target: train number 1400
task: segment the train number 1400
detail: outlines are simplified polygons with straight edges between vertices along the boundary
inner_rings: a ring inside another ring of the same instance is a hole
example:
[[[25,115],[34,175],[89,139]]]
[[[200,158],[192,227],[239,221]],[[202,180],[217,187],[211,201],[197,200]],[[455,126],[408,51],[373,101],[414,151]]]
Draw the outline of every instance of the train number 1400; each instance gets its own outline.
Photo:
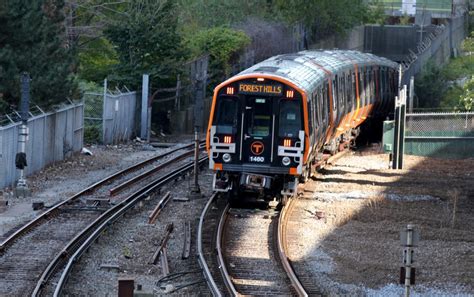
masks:
[[[253,162],[264,162],[265,160],[265,158],[264,157],[254,156],[250,156],[250,161]]]

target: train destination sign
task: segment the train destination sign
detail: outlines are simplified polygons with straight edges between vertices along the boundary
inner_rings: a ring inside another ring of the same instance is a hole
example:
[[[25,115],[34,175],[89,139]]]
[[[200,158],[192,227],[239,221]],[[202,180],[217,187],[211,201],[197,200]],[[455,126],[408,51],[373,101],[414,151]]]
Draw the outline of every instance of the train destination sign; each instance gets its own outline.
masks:
[[[256,94],[261,95],[278,96],[282,95],[283,91],[283,89],[282,85],[272,85],[256,84],[246,83],[243,83],[239,84],[239,93],[244,94]]]

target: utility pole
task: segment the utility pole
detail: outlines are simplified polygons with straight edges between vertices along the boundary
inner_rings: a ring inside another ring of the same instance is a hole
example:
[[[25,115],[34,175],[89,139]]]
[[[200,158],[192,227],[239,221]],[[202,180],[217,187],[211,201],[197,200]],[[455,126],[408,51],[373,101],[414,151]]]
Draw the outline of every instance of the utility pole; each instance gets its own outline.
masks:
[[[20,110],[22,123],[19,129],[18,146],[18,152],[16,155],[15,162],[16,168],[20,170],[20,176],[17,182],[15,192],[16,198],[21,196],[26,197],[30,195],[30,192],[27,183],[24,171],[25,167],[27,167],[26,146],[26,143],[28,139],[28,131],[27,124],[29,111],[30,91],[30,82],[31,80],[28,73],[25,72],[21,74],[20,82],[21,80],[21,95]]]
[[[201,69],[197,72],[195,86],[195,95],[194,118],[194,138],[195,142],[194,165],[194,182],[191,188],[191,196],[196,197],[200,196],[200,187],[198,181],[198,172],[199,168],[198,164],[199,160],[199,130],[202,125],[203,117],[202,119],[203,107],[204,93],[206,74],[206,70]]]

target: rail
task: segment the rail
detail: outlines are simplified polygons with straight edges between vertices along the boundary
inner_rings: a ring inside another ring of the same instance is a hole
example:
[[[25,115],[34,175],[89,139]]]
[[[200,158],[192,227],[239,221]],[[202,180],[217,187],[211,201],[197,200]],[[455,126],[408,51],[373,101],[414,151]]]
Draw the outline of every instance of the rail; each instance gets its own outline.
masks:
[[[54,214],[59,211],[59,208],[72,202],[82,196],[94,190],[112,180],[126,173],[131,172],[171,154],[180,150],[194,146],[194,142],[177,148],[148,159],[117,172],[95,183],[74,195],[59,203],[54,206],[37,217],[26,224],[15,232],[13,233],[0,244],[0,255],[17,239],[27,233],[31,230],[42,221],[47,219]]]
[[[308,296],[304,288],[300,282],[293,269],[287,257],[285,252],[286,248],[284,242],[286,230],[286,226],[287,214],[289,210],[292,207],[294,199],[289,199],[288,203],[285,206],[282,210],[279,217],[278,228],[278,251],[281,262],[290,280],[293,287],[298,295],[299,296]]]
[[[223,236],[224,227],[229,209],[230,209],[230,205],[228,204],[223,212],[219,221],[218,229],[217,234],[216,245],[218,256],[218,260],[221,274],[223,278],[226,287],[229,292],[234,296],[238,296],[239,294],[235,288],[232,281],[227,269],[222,251],[221,245]]]
[[[221,297],[224,295],[220,291],[212,276],[211,272],[208,266],[204,257],[202,238],[202,235],[205,217],[210,209],[210,206],[218,196],[216,192],[212,194],[212,195],[206,204],[200,218],[198,229],[197,247],[198,251],[198,261],[203,271],[204,276],[210,290],[213,296],[217,297]]]
[[[74,264],[80,257],[104,231],[109,226],[113,223],[137,203],[162,186],[166,183],[171,181],[194,167],[194,162],[189,162],[170,173],[149,184],[133,194],[128,198],[121,202],[102,215],[110,214],[99,221],[99,219],[92,223],[87,229],[93,229],[92,233],[85,230],[72,241],[63,251],[70,255],[71,249],[76,242],[82,242],[81,246],[74,252],[67,263],[55,288],[54,296],[59,296],[61,293],[65,283]],[[53,271],[45,271],[42,278],[38,283],[33,296],[38,296],[44,283],[47,278],[45,277],[52,275]],[[61,260],[57,257],[50,266],[51,268],[58,267],[57,263]],[[206,161],[209,157],[204,157],[199,160],[200,165],[201,164]]]

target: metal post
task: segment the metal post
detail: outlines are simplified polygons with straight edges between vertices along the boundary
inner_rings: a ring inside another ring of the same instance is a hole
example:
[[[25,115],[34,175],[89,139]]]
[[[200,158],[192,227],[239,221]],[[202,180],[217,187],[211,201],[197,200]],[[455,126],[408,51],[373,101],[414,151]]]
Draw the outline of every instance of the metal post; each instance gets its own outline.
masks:
[[[200,189],[198,181],[198,169],[199,147],[199,130],[201,126],[202,120],[202,110],[204,93],[203,90],[205,74],[197,74],[195,86],[195,94],[194,117],[194,125],[195,143],[194,166],[194,184],[191,188],[191,196],[198,197],[200,196]]]
[[[404,87],[402,91],[400,103],[400,111],[399,109],[400,116],[399,138],[398,145],[399,143],[398,155],[399,153],[398,160],[398,169],[403,169],[404,146],[405,142],[405,131],[406,111],[407,89],[407,85],[404,85]]]
[[[181,86],[180,75],[178,74],[177,76],[177,80],[175,96],[175,110],[178,111],[180,110],[180,90]]]
[[[108,83],[107,79],[104,79],[103,94],[103,101],[102,120],[102,141],[105,145],[106,141],[106,130],[107,132],[106,125],[106,121],[107,103],[107,93]]]
[[[149,75],[147,74],[143,74],[142,83],[142,89],[141,120],[141,125],[140,136],[142,140],[143,140],[147,139],[148,135],[147,129],[148,125],[148,107],[149,79]]]
[[[403,75],[403,67],[401,63],[399,66],[399,75],[398,90],[402,89],[401,88]]]
[[[30,193],[26,180],[24,169],[27,165],[26,150],[26,143],[28,139],[28,131],[27,124],[29,112],[30,90],[30,82],[31,80],[28,73],[21,73],[21,100],[20,104],[21,110],[20,109],[22,123],[19,129],[18,146],[18,152],[16,155],[15,162],[16,168],[20,170],[20,176],[17,182],[15,190],[15,196],[18,197],[22,196],[25,197],[29,195]]]
[[[409,93],[408,108],[408,113],[413,113],[413,109],[414,91],[414,76],[411,76],[410,81]]]
[[[194,161],[194,184],[191,189],[191,193],[197,196],[200,192],[200,187],[198,181],[198,173],[199,167],[198,169],[199,149],[199,137],[198,126],[195,126],[195,142]]]
[[[400,115],[399,98],[397,95],[395,98],[395,113],[394,117],[395,123],[393,152],[392,167],[392,169],[398,169],[399,143],[399,131],[400,125],[399,127],[400,121]]]
[[[406,231],[407,233],[407,237],[405,252],[405,296],[408,297],[410,296],[410,290],[411,272],[412,256],[413,236],[413,232],[414,226],[408,223]]]

